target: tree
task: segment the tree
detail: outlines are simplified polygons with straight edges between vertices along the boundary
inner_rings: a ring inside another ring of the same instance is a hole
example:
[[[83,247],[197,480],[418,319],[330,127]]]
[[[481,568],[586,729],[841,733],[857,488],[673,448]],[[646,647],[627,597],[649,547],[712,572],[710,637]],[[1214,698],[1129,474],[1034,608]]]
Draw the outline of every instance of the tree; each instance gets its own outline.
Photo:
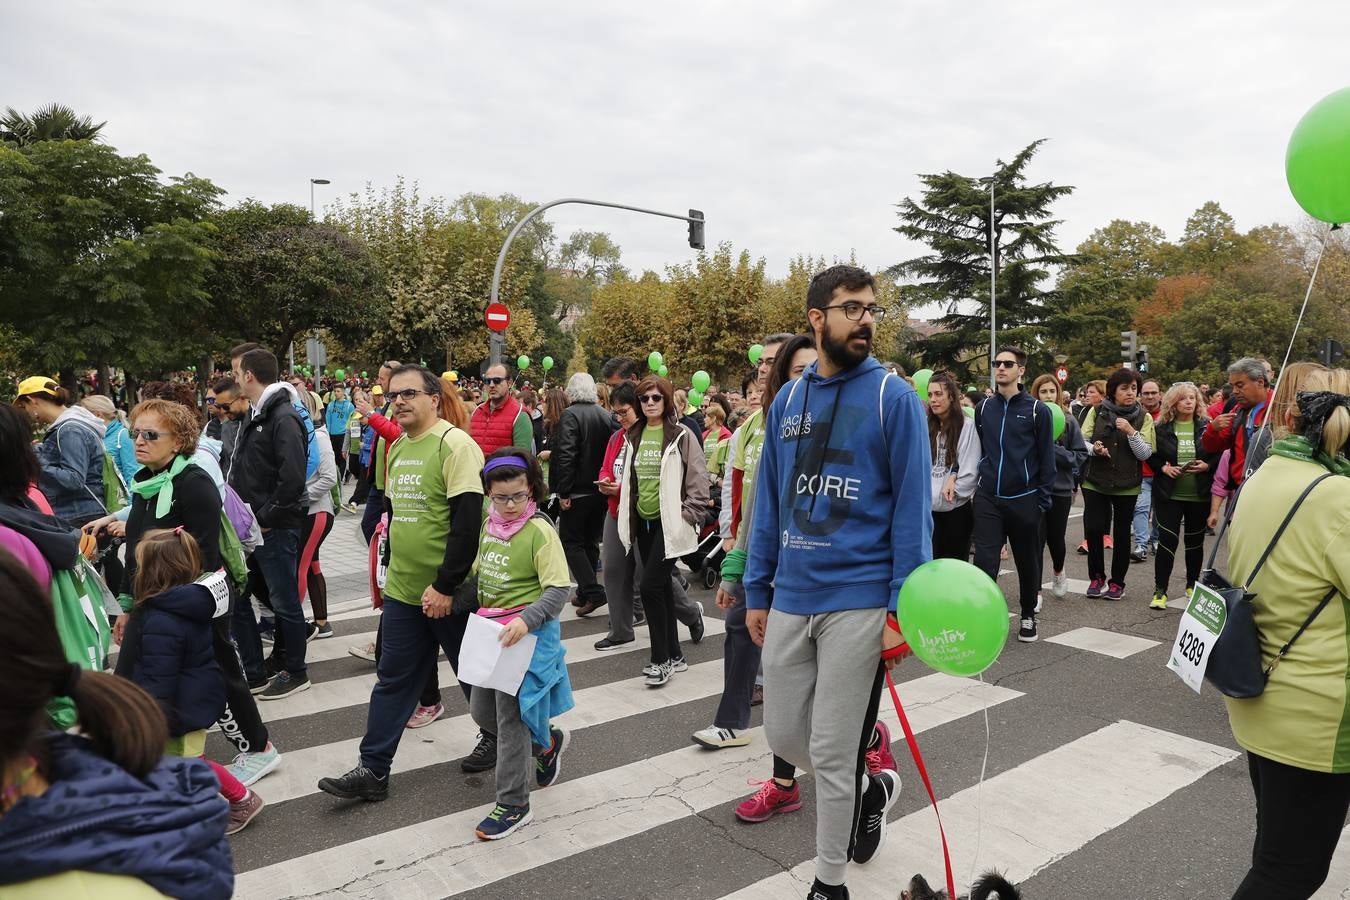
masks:
[[[122,156],[112,147],[90,141],[43,141],[17,148],[0,144],[0,291],[0,322],[24,334],[30,342],[28,364],[35,370],[72,374],[76,366],[124,365],[136,373],[195,362],[210,336],[203,313],[209,300],[205,288],[212,262],[212,225],[207,221],[221,192],[214,184],[190,174],[164,182],[147,156]]]
[[[387,310],[374,262],[364,244],[331,225],[315,223],[307,209],[291,204],[266,205],[249,200],[216,216],[218,232],[215,244],[217,265],[209,286],[214,302],[217,334],[255,341],[268,345],[279,358],[284,357],[293,340],[323,328],[339,339],[355,339],[379,326]]]
[[[721,243],[713,253],[700,253],[695,263],[673,266],[668,269],[668,279],[672,287],[671,304],[663,317],[664,339],[652,349],[663,350],[674,377],[687,380],[696,370],[707,370],[719,383],[743,371],[747,347],[760,339],[762,326],[758,316],[764,292],[764,259],[752,261],[749,252],[744,250],[734,257],[731,243]]]
[[[23,114],[9,106],[0,121],[0,141],[18,146],[26,146],[42,141],[79,140],[96,140],[106,122],[94,123],[90,116],[79,116],[72,108],[56,103],[52,103],[30,114]]]
[[[1059,221],[1050,218],[1052,202],[1072,192],[1073,187],[1049,183],[1029,184],[1024,171],[1043,140],[1028,145],[1008,162],[998,161],[994,175],[995,201],[991,226],[988,180],[948,172],[920,176],[924,189],[919,201],[906,197],[898,205],[901,224],[894,229],[905,238],[926,244],[933,252],[897,264],[889,272],[895,277],[919,279],[903,287],[913,305],[942,304],[947,312],[936,321],[942,332],[917,341],[914,347],[928,366],[954,369],[964,381],[976,360],[983,360],[989,343],[990,265],[998,272],[997,315],[1001,341],[1015,342],[1034,352],[1040,344],[1040,327],[1059,292],[1041,288],[1053,268],[1073,263],[1077,257],[1061,254],[1052,237]]]
[[[1196,210],[1187,220],[1181,240],[1168,256],[1166,263],[1168,270],[1174,274],[1198,273],[1214,274],[1242,260],[1253,249],[1247,239],[1237,231],[1234,220],[1217,202],[1209,201]]]
[[[606,233],[598,232],[577,231],[572,234],[559,250],[559,263],[564,268],[574,270],[579,277],[594,284],[611,279],[620,266],[621,250]]]
[[[666,335],[664,324],[667,313],[674,301],[674,289],[655,272],[647,271],[637,280],[624,274],[594,290],[589,311],[577,325],[578,339],[587,358],[597,365],[612,357],[624,356],[642,360],[654,349],[661,349]]]

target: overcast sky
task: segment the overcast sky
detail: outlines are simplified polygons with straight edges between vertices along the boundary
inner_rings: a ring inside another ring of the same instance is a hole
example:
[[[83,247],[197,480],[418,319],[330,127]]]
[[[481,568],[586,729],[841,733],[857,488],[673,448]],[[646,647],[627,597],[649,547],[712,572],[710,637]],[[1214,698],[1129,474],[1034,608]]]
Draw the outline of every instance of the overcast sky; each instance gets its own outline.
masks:
[[[980,176],[1036,138],[1050,138],[1028,174],[1077,187],[1057,208],[1065,250],[1114,217],[1149,220],[1175,238],[1196,206],[1217,199],[1243,227],[1300,218],[1284,181],[1283,156],[1290,129],[1313,102],[1349,83],[1350,2],[1182,2],[862,2],[812,0],[641,2],[139,2],[7,2],[0,29],[0,104],[26,110],[56,100],[107,122],[104,137],[123,152],[144,152],[168,175],[191,171],[226,188],[228,198],[308,203],[310,177],[331,178],[318,202],[406,177],[428,194],[513,193],[536,202],[574,195],[682,212],[692,206],[706,211],[708,244],[725,241],[764,257],[775,276],[796,253],[848,256],[879,269],[915,253],[894,231],[896,200],[918,191],[917,173],[946,170]],[[608,210],[567,207],[550,214],[562,236],[577,228],[610,232],[631,269],[658,268],[690,258],[682,223]]]

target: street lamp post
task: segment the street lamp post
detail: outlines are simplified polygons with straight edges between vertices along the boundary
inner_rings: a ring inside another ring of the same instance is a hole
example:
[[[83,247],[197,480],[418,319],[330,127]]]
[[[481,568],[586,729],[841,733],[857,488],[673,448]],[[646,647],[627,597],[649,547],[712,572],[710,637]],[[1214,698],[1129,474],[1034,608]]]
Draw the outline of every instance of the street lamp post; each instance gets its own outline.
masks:
[[[509,249],[513,241],[526,225],[544,211],[559,205],[573,203],[620,209],[652,215],[682,220],[690,224],[689,240],[692,248],[703,250],[703,225],[706,219],[701,211],[690,209],[688,215],[684,215],[631,206],[617,203],[576,198],[564,198],[539,205],[526,214],[512,229],[505,240],[495,265],[490,292],[490,303],[498,303],[501,276]],[[500,364],[504,348],[504,335],[495,331],[490,338],[490,365]]]
[[[311,208],[311,219],[316,219],[315,194],[315,185],[328,185],[332,183],[329,179],[319,178],[310,178]],[[294,341],[292,341],[288,353],[289,360],[288,361],[290,371],[294,373]],[[310,365],[314,365],[311,359]],[[316,375],[316,386],[318,382]]]
[[[989,376],[991,389],[997,390],[993,362],[997,354],[996,297],[996,286],[997,252],[995,226],[995,180],[992,175],[989,179],[990,207],[989,240],[991,260],[990,297],[990,335]]]

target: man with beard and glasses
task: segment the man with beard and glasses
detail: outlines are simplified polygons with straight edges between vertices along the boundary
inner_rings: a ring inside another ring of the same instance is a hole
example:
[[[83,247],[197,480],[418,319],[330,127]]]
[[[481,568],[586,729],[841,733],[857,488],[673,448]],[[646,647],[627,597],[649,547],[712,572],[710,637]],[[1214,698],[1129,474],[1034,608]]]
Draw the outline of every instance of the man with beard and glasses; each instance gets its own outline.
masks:
[[[974,415],[982,451],[974,503],[974,564],[996,581],[998,576],[1000,553],[1005,541],[1010,545],[1018,574],[1021,610],[1019,641],[1037,641],[1038,593],[1041,573],[1040,524],[1042,515],[1051,508],[1056,470],[1052,416],[1048,407],[1024,390],[1020,382],[1025,373],[1026,354],[1017,347],[1001,347],[992,362],[998,392],[980,403]]]
[[[848,862],[863,864],[875,858],[883,842],[886,815],[899,793],[899,775],[890,767],[869,775],[866,754],[883,740],[875,726],[883,675],[900,657],[903,640],[893,615],[897,593],[912,569],[931,559],[930,468],[925,412],[914,389],[870,357],[875,323],[886,313],[876,302],[873,276],[860,268],[839,264],[815,275],[807,292],[807,314],[820,357],[775,397],[766,418],[744,580],[747,629],[761,647],[766,684],[764,726],[770,748],[787,762],[815,773],[817,804],[817,869],[808,900],[845,899]]]

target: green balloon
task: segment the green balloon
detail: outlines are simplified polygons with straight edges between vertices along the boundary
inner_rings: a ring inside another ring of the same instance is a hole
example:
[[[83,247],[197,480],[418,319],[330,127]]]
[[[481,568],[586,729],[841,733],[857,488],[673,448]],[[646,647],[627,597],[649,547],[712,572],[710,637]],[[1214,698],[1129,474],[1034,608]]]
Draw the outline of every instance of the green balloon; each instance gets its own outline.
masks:
[[[1300,120],[1290,138],[1286,154],[1286,176],[1292,194],[1301,207],[1316,219],[1335,224],[1350,222],[1350,88],[1343,88],[1317,102]]]
[[[930,380],[934,373],[931,369],[925,368],[914,373],[913,378],[914,387],[921,401],[926,404],[928,401],[928,388]]]
[[[530,365],[530,358],[526,355],[521,354],[517,360],[518,368],[522,370],[528,369]]]
[[[660,377],[664,378],[669,375],[669,371],[668,367],[664,364],[663,364],[655,371]]]
[[[974,418],[974,408],[970,407],[963,406],[962,409],[964,414],[969,418]]]
[[[696,409],[701,408],[704,398],[703,393],[697,389],[691,389],[686,396],[689,404]]]
[[[1053,435],[1054,439],[1058,440],[1065,430],[1065,414],[1062,407],[1056,403],[1050,403],[1049,406],[1053,424]]]
[[[705,370],[698,370],[693,375],[691,381],[692,387],[699,392],[706,392],[710,385],[711,381],[710,375]]]
[[[368,371],[363,370],[361,373],[361,377],[364,378],[368,378]]]
[[[338,380],[344,380],[346,376],[346,371],[343,369],[337,369],[334,373],[334,377]]]
[[[550,356],[544,356],[541,362],[543,370],[547,372],[552,369],[554,365],[554,359]]]
[[[659,372],[663,363],[663,355],[658,351],[652,351],[648,357],[649,369],[653,372]]]
[[[752,344],[748,351],[748,357],[751,364],[758,365],[763,353],[763,346],[760,344]]]
[[[1008,629],[1008,606],[998,585],[980,569],[962,560],[946,558],[933,560],[913,569],[900,590],[897,601],[897,618],[905,638],[915,655],[937,671],[956,676],[973,676],[985,670],[998,658],[1006,641]]]

